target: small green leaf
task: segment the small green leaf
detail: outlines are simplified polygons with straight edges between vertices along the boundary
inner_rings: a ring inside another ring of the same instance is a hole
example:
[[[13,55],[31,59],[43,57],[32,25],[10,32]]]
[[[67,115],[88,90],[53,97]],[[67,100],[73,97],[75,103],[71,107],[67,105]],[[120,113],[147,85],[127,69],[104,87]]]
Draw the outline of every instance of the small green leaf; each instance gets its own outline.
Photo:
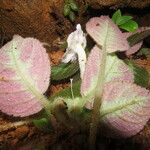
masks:
[[[70,3],[70,6],[73,11],[78,11],[79,9],[76,3]]]
[[[74,12],[72,11],[70,11],[69,18],[72,22],[74,22],[76,17]]]
[[[74,62],[72,63],[66,63],[68,64],[63,63],[57,66],[53,66],[51,72],[51,80],[57,80],[55,81],[60,80],[66,79],[74,75],[79,69],[79,67],[78,62]]]
[[[143,55],[148,58],[150,58],[150,48],[144,48],[140,49],[139,53],[136,55]]]
[[[112,19],[114,23],[118,25],[119,24],[117,24],[121,17],[121,13],[120,9],[118,10],[113,14]]]
[[[150,34],[150,29],[144,31],[143,32],[137,33],[133,35],[132,34],[129,38],[128,36],[128,39],[127,39],[131,47],[141,41],[145,38],[149,36]]]
[[[69,15],[71,10],[70,5],[66,4],[64,7],[64,16],[68,16]]]
[[[46,118],[42,118],[40,119],[34,119],[33,122],[36,127],[41,130],[47,131],[47,132],[51,131],[52,127],[50,121]]]
[[[137,66],[133,61],[129,60],[126,61],[126,62],[132,71],[133,71],[134,75],[134,82],[138,85],[142,86],[143,87],[148,87],[148,84],[150,76],[146,69],[142,67]]]
[[[117,25],[121,25],[126,23],[134,17],[130,16],[121,16],[118,21],[117,24]]]
[[[125,30],[129,32],[134,32],[137,28],[138,30],[138,25],[135,21],[131,20],[129,20],[129,21],[119,26],[120,28]]]

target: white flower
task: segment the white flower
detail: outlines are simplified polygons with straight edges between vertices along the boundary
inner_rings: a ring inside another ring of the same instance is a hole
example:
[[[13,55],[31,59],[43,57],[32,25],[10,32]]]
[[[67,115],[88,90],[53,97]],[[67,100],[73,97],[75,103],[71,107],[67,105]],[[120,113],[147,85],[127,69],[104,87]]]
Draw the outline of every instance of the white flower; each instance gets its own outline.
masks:
[[[63,55],[62,62],[67,63],[70,61],[73,61],[77,59],[78,56],[78,60],[80,69],[80,76],[82,80],[82,78],[84,73],[86,61],[86,55],[85,51],[86,43],[86,36],[83,32],[81,28],[81,26],[79,23],[76,27],[76,30],[69,35],[67,39],[68,48],[66,50],[65,54]]]

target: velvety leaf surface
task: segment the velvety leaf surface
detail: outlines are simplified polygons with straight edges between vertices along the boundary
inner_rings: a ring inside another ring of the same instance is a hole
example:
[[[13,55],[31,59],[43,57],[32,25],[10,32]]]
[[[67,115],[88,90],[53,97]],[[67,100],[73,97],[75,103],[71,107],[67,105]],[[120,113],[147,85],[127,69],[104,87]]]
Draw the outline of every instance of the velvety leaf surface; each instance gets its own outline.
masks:
[[[98,78],[98,74],[100,67],[101,51],[96,45],[91,51],[90,55],[89,53],[88,61],[87,61],[85,70],[84,75],[81,86],[81,94],[83,95],[87,95],[94,90],[97,84]],[[105,82],[108,82],[113,80],[118,81],[122,80],[120,81],[126,80],[124,81],[132,82],[134,81],[134,77],[132,72],[131,71],[128,67],[122,60],[118,59],[116,55],[108,55],[107,58],[106,63],[105,78]]]
[[[58,97],[72,98],[71,89],[71,87],[68,87],[56,93],[49,98],[52,100],[53,100]],[[80,88],[81,82],[79,81],[75,81],[77,82],[73,82],[72,89],[73,89],[74,97],[80,97],[81,96],[80,92]]]
[[[138,29],[138,30],[131,34],[131,36],[129,36],[127,40],[128,40],[129,44],[131,47],[136,44],[144,40],[144,38],[148,37],[150,34],[150,27],[142,27]]]
[[[51,80],[59,81],[60,80],[66,79],[72,76],[79,70],[79,66],[77,60],[76,62],[68,63],[67,64],[63,63],[57,66],[53,66],[51,70]]]
[[[108,16],[102,16],[100,17],[95,17],[89,20],[87,24],[86,25],[86,29],[88,34],[101,46],[105,46],[108,53],[111,53],[117,51],[124,51],[128,49],[129,47],[128,43],[125,36],[124,35],[119,29],[112,21]]]
[[[148,71],[144,68],[137,65],[131,60],[127,60],[125,61],[128,66],[129,66],[132,71],[134,75],[134,83],[136,83],[136,84],[141,86],[144,87],[148,87],[149,85],[149,80],[150,76]]]
[[[137,28],[138,30],[138,25],[135,21],[131,20],[127,20],[129,21],[123,24],[119,25],[120,28],[125,30],[129,32],[134,32]]]
[[[15,35],[13,38],[13,40],[9,42],[0,49],[0,110],[5,113],[9,115],[20,116],[22,117],[31,115],[38,112],[43,108],[40,102],[41,96],[47,89],[49,84],[50,74],[50,64],[48,56],[45,49],[42,44],[41,42],[36,39],[32,38],[22,38],[21,36]]]
[[[118,136],[129,137],[136,134],[143,129],[144,126],[150,118],[150,91],[146,90],[146,89],[131,83],[123,82],[115,82],[113,81],[106,84],[105,85],[103,97],[100,115],[101,113],[101,121],[111,130],[113,134]]]
[[[130,45],[131,45],[129,49],[126,51],[126,55],[129,56],[137,52],[141,47],[143,43],[143,42],[141,38],[143,38],[144,41],[144,38],[148,36],[150,33],[150,32],[146,31],[147,29],[148,31],[149,27],[142,27],[137,30],[138,31],[132,32],[125,32],[124,34],[129,41]],[[133,43],[136,43],[135,45],[131,44]],[[141,41],[139,40],[141,39]],[[145,31],[147,32],[144,32]],[[137,40],[137,43],[136,42]]]
[[[129,47],[129,49],[125,52],[127,56],[133,55],[132,54],[136,53],[140,49],[143,43],[143,41],[140,42],[134,45]],[[134,34],[132,32],[126,32],[124,34],[126,36],[127,39],[129,37]],[[135,34],[135,33],[134,33]]]

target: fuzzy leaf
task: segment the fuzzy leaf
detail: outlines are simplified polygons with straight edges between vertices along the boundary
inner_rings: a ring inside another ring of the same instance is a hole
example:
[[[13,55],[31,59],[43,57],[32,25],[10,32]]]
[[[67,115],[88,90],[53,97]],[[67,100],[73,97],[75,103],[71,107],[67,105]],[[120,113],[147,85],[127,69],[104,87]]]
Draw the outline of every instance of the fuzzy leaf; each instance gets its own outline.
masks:
[[[127,50],[126,50],[125,54],[128,56],[129,56],[137,52],[141,47],[143,43],[143,41],[140,41],[140,42],[132,46],[129,46],[131,47]],[[131,32],[125,32],[124,34],[126,37],[127,38],[131,36],[132,35],[134,34]],[[137,32],[138,32],[138,31],[137,30]]]
[[[72,98],[71,89],[71,87],[68,87],[64,89],[59,92],[54,94],[54,95],[50,97],[50,100],[53,100],[58,97]],[[80,93],[80,88],[81,82],[80,81],[76,81],[75,84],[73,81],[73,86],[72,87],[74,95],[74,97],[80,97],[81,96]]]
[[[1,77],[0,84],[0,110],[5,113],[9,115],[20,116],[22,117],[31,115],[36,113],[40,111],[43,107],[41,103],[41,99],[45,98],[42,94],[46,91],[49,85],[50,73],[50,63],[46,50],[43,46],[41,42],[36,39],[32,38],[22,38],[21,36],[15,35],[17,36],[14,36],[12,41],[9,42],[0,49],[0,79]]]
[[[126,23],[134,17],[130,16],[122,16],[118,21],[117,25],[119,25],[119,26]]]
[[[128,49],[125,53],[128,57],[129,56],[137,52],[141,47],[143,43],[144,42],[140,42],[136,44]]]
[[[147,90],[131,83],[123,82],[114,82],[114,81],[105,85],[103,97],[100,115],[101,113],[101,121],[110,129],[109,134],[112,132],[113,134],[118,136],[129,137],[134,135],[141,131],[147,122],[150,118],[150,92]]]
[[[126,23],[134,17],[131,16],[127,16],[123,15],[122,17],[121,12],[122,11],[118,10],[113,14],[112,18],[113,22],[119,26],[125,24]]]
[[[51,72],[51,80],[57,80],[55,81],[60,80],[66,79],[72,76],[79,70],[79,66],[77,62],[72,62],[74,63],[69,63],[67,64],[63,63],[57,66],[53,66]]]
[[[135,21],[131,20],[129,20],[129,21],[123,24],[119,25],[120,28],[125,30],[129,32],[134,32],[137,28],[138,30],[138,25]]]
[[[138,29],[138,30],[133,33],[134,32],[125,32],[124,34],[126,37],[130,45],[130,48],[126,51],[126,55],[129,56],[137,52],[141,47],[143,43],[144,38],[145,38],[150,35],[150,32],[148,31],[149,27],[142,27]]]
[[[134,83],[136,83],[136,84],[141,86],[144,87],[148,87],[149,81],[150,76],[146,69],[142,67],[140,67],[133,63],[135,62],[129,60],[127,61],[126,62],[130,68],[133,72],[134,76]]]
[[[145,38],[149,36],[150,34],[150,27],[142,27],[140,28],[134,33],[130,36],[129,36],[127,40],[128,40],[129,44],[131,47],[136,44],[143,40]]]
[[[124,51],[128,49],[129,47],[128,43],[125,36],[124,35],[119,29],[112,21],[108,16],[102,16],[100,17],[95,17],[89,20],[87,24],[86,25],[86,29],[89,35],[95,40],[97,44],[101,46],[105,46],[108,53],[111,53],[117,51]]]
[[[118,25],[118,23],[120,19],[122,16],[121,17],[121,13],[120,9],[118,10],[113,14],[112,19],[114,23]]]
[[[81,94],[84,95],[88,95],[88,93],[92,92],[95,88],[97,84],[98,78],[99,69],[101,56],[101,51],[96,45],[91,51],[90,55],[89,53],[88,61],[87,61],[84,75],[81,86]],[[133,82],[134,78],[132,73],[130,69],[128,67],[122,60],[118,59],[116,55],[108,55],[107,58],[106,65],[105,78],[105,82],[108,82],[113,80],[118,81],[122,81],[124,80],[129,82]]]

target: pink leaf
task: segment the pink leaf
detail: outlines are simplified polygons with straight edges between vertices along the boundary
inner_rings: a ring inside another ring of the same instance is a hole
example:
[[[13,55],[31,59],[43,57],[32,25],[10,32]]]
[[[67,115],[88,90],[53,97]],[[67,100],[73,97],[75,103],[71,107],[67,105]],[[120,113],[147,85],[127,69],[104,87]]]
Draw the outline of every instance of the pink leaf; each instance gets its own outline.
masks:
[[[83,78],[81,86],[81,94],[83,95],[87,95],[94,90],[97,84],[98,79],[98,75],[100,67],[101,51],[96,45],[91,51],[91,53],[90,53],[87,61]],[[126,80],[124,81],[132,82],[134,81],[134,77],[133,74],[125,63],[121,60],[116,57],[118,56],[112,55],[108,55],[107,58],[106,62],[105,77],[105,83],[106,83],[113,80],[117,81],[121,81]]]
[[[129,137],[134,135],[141,131],[147,122],[150,118],[150,91],[146,90],[146,89],[131,83],[123,82],[117,82],[111,81],[113,82],[110,82],[105,85],[102,103],[101,110],[100,115],[101,113],[101,121],[110,129],[109,133],[109,135],[111,131],[113,135],[121,136],[125,137]]]
[[[50,62],[47,54],[45,49],[42,44],[41,42],[36,39],[32,38],[22,38],[21,36],[15,35],[13,38],[13,40],[9,42],[0,49],[0,110],[5,113],[9,115],[20,116],[22,117],[31,115],[36,113],[40,111],[43,107],[40,101],[42,97],[41,96],[47,89],[49,85],[50,73]]]
[[[129,45],[127,41],[125,36],[124,35],[119,29],[112,21],[108,16],[102,16],[100,17],[95,17],[89,20],[87,24],[86,25],[86,29],[88,34],[95,40],[98,45],[102,46],[106,46],[106,50],[109,54],[110,53],[117,51],[124,51],[128,49],[129,47]]]

